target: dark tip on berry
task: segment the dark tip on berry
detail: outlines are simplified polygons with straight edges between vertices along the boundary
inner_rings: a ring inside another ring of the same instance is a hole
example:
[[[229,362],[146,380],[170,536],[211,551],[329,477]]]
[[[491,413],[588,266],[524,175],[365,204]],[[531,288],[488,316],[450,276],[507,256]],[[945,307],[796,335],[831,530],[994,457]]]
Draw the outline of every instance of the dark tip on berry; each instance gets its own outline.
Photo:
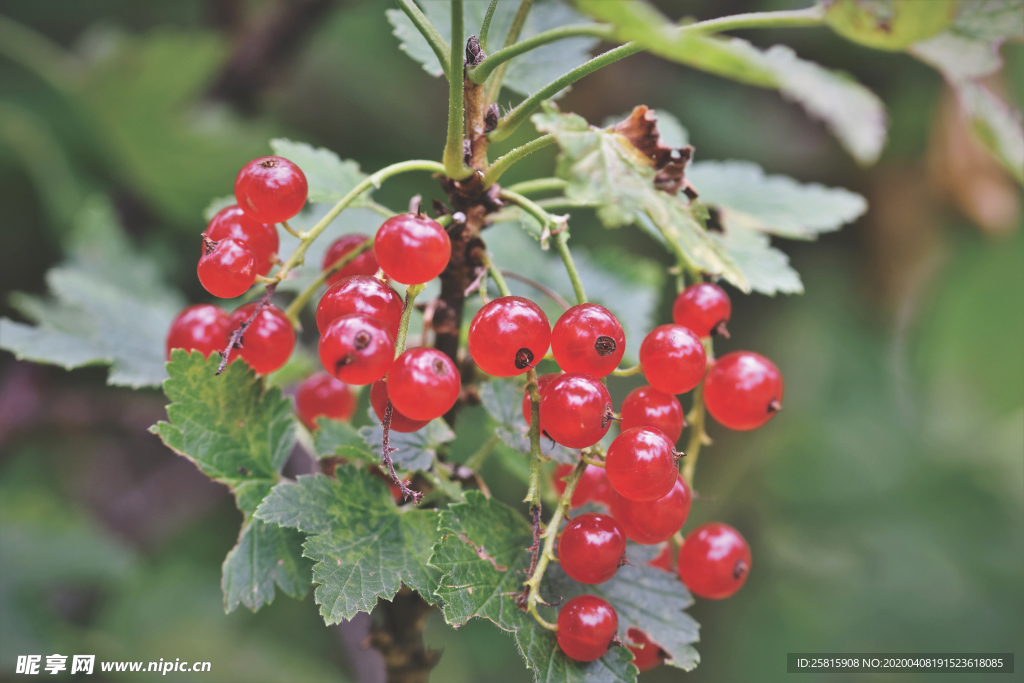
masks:
[[[677,461],[687,456],[685,452],[678,451],[673,447],[672,451],[675,459]]]
[[[353,354],[347,354],[339,359],[335,364],[334,371],[335,376],[342,369],[356,360]]]
[[[620,559],[617,566],[620,567],[627,565],[632,565],[632,563],[627,559],[625,552]]]
[[[606,356],[615,352],[617,348],[617,344],[613,338],[606,336],[599,336],[595,342],[595,349],[599,356]]]
[[[446,364],[442,360],[438,358],[433,361],[432,366],[433,371],[437,375],[446,375],[448,370]]]
[[[743,560],[738,560],[734,566],[733,572],[733,576],[735,580],[739,580],[745,576],[749,570],[747,563]]]
[[[355,350],[364,350],[371,342],[371,338],[370,334],[364,331],[360,331],[355,336],[353,346]]]
[[[271,157],[265,159],[260,162],[260,166],[264,168],[275,168],[280,164],[276,158]]]
[[[609,646],[626,646],[616,633],[612,638]]]
[[[602,417],[602,423],[601,428],[604,429],[609,425],[610,421],[619,421],[623,418],[620,417],[616,417],[613,411],[611,403],[607,403],[604,415]]]
[[[205,249],[204,255],[208,255],[214,251],[219,242],[210,239],[205,232],[201,234],[202,236]]]
[[[730,339],[730,335],[727,329],[726,324],[727,320],[721,320],[712,328],[711,332],[712,336],[720,336],[726,339]]]
[[[774,413],[782,410],[782,405],[780,401],[774,398],[768,405],[768,411]]]
[[[516,368],[520,370],[526,369],[528,367],[533,368],[534,353],[529,349],[524,347],[518,350],[516,354],[514,363]]]

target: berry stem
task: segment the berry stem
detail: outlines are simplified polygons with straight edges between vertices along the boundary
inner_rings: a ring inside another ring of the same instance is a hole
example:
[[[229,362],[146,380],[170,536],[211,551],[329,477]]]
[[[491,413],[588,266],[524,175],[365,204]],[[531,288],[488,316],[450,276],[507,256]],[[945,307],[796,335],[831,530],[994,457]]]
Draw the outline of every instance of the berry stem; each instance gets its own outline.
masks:
[[[297,329],[301,329],[298,317],[305,306],[320,287],[325,283],[328,278],[351,262],[361,254],[373,247],[373,241],[369,239],[340,258],[327,269],[323,270],[312,283],[303,290],[291,303],[285,310],[285,314]]]
[[[567,245],[569,235],[567,230],[564,230],[556,236],[555,244],[561,258],[571,281],[578,304],[582,304],[587,302],[586,294],[578,271]]]
[[[531,367],[527,373],[527,383],[524,390],[530,395],[531,403],[531,419],[529,435],[531,447],[530,454],[530,475],[528,491],[524,500],[539,509],[541,504],[540,487],[541,464],[545,459],[541,451],[540,440],[540,417],[539,413],[540,399],[536,370]]]
[[[298,231],[291,227],[288,221],[282,221],[280,224],[288,233],[302,240],[303,235]]]
[[[682,476],[688,487],[693,491],[693,482],[697,460],[702,446],[711,444],[705,430],[705,417],[706,413],[703,398],[703,381],[693,390],[693,404],[690,411],[686,416],[686,421],[690,426],[690,435],[685,452],[686,456],[683,460]],[[708,337],[703,340],[709,364],[713,359],[712,338]]]
[[[402,314],[399,327],[398,334],[395,341],[395,357],[400,356],[405,350],[408,329],[412,311],[414,307],[413,304],[416,297],[424,288],[423,284],[409,285],[406,292],[405,303]]]
[[[414,25],[424,37],[436,56],[440,64],[444,65],[449,62],[451,50],[445,40],[417,6],[413,0],[396,0],[397,4],[410,19]],[[461,85],[461,77],[459,80]]]
[[[504,277],[504,273],[496,267],[488,255],[484,254],[482,257],[483,262],[486,266],[501,296],[510,296],[511,292]]]
[[[526,19],[533,4],[534,0],[522,0],[506,36],[503,49],[509,48],[517,43]],[[497,102],[508,65],[506,61],[498,66],[485,92],[485,98],[487,102]]]
[[[449,84],[449,104],[447,137],[442,159],[446,175],[456,181],[469,177],[475,170],[465,165],[463,144],[465,129],[463,80],[464,58],[463,51],[464,35],[463,0],[451,0],[451,35],[452,45],[447,69]]]
[[[496,446],[501,441],[497,435],[492,435],[482,446],[462,464],[471,470],[475,471],[479,470],[483,463]]]
[[[547,30],[498,50],[484,59],[481,63],[469,70],[468,75],[474,83],[483,84],[498,67],[508,61],[524,53],[550,43],[573,37],[590,36],[606,39],[612,39],[614,32],[614,28],[606,24],[594,23],[582,23],[559,27]]]
[[[518,161],[533,152],[555,143],[554,137],[549,134],[537,138],[519,147],[515,148],[497,159],[488,167],[484,174],[483,181],[484,188],[490,188],[506,170]]]
[[[567,310],[572,306],[562,296],[550,288],[536,281],[511,271],[506,270],[502,270],[501,274],[509,278],[530,286],[547,295],[564,309]]]
[[[531,194],[535,192],[554,191],[564,190],[568,184],[565,180],[559,178],[551,177],[525,181],[511,185],[505,189],[524,195]]]
[[[581,451],[581,460],[589,465],[604,468],[605,466],[605,461],[596,459],[589,456],[586,449],[583,450],[585,451]]]
[[[639,374],[643,372],[643,368],[641,364],[636,365],[628,368],[620,368],[615,370],[611,373],[615,376],[624,377]]]

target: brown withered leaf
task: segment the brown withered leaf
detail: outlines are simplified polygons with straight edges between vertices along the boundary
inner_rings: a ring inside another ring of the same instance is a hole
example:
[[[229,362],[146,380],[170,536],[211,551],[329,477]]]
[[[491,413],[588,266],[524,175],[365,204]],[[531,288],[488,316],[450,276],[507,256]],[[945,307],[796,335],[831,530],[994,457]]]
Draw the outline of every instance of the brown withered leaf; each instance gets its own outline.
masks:
[[[684,177],[685,167],[691,158],[694,150],[693,146],[674,147],[665,144],[658,129],[656,112],[645,105],[640,105],[634,108],[629,117],[615,126],[614,130],[627,138],[642,154],[651,159],[657,172],[654,183],[657,188],[670,194],[677,194],[681,188],[691,199],[697,197],[697,193]]]

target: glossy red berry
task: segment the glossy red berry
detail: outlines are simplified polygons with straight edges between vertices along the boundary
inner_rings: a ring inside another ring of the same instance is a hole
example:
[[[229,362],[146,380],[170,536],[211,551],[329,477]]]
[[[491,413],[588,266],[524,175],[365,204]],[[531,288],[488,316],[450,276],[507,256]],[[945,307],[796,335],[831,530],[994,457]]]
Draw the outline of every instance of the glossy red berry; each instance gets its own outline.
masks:
[[[615,609],[604,599],[591,595],[581,595],[568,601],[560,610],[558,616],[556,637],[561,650],[569,657],[578,661],[593,661],[600,658],[607,652],[618,629],[618,618]]]
[[[385,375],[394,363],[394,338],[380,322],[361,314],[354,314],[335,319],[322,335],[319,345],[319,355],[324,368],[340,381],[355,385],[371,384]]]
[[[527,425],[531,425],[532,413],[532,403],[530,395],[524,388],[524,395],[522,403],[522,412]],[[537,381],[538,387],[538,393],[542,395],[544,391],[553,379],[559,375],[559,373],[549,373],[538,377]],[[543,433],[543,422],[540,429]]]
[[[601,503],[606,505],[610,503],[613,493],[607,478],[604,468],[588,464],[573,493],[570,503],[572,507],[579,507],[588,502]],[[556,466],[554,471],[553,485],[559,496],[563,494],[568,484],[563,480],[574,470],[575,465],[563,464]]]
[[[605,386],[597,379],[584,373],[564,373],[553,379],[542,394],[540,406],[540,417],[545,433],[555,442],[572,449],[586,448],[598,442],[608,432],[612,414],[611,399]]]
[[[578,516],[571,520],[561,534],[558,541],[558,556],[561,567],[570,578],[585,584],[598,584],[607,581],[613,577],[624,559],[626,548],[626,536],[620,526],[610,515],[598,513],[587,513]]]
[[[480,309],[470,324],[468,339],[468,349],[471,356],[482,371],[497,377],[508,377],[522,374],[541,360],[548,351],[551,333],[549,321],[539,306],[527,299],[516,296],[507,296],[494,299]]]
[[[295,346],[296,336],[292,324],[281,310],[273,305],[265,305],[241,337],[241,348],[237,353],[259,374],[269,374],[281,368],[291,356]],[[243,306],[235,310],[230,316],[230,327],[232,331],[236,329],[249,319],[259,304],[255,302]]]
[[[364,251],[333,274],[327,280],[328,285],[334,284],[344,278],[355,275],[374,276],[379,268],[373,249],[371,248]],[[322,270],[327,270],[337,261],[358,247],[370,240],[367,236],[355,233],[344,235],[332,242],[325,254],[323,259]]]
[[[374,319],[381,323],[393,337],[397,337],[404,305],[401,296],[387,284],[373,277],[364,275],[354,275],[337,282],[328,289],[318,304],[316,313],[317,327],[322,334],[335,319],[352,314],[361,314]]]
[[[206,357],[215,352],[223,352],[227,345],[230,331],[229,315],[222,309],[211,304],[197,304],[186,308],[179,313],[170,326],[166,339],[166,356],[169,361],[172,349],[181,348],[191,351],[199,351]]]
[[[676,297],[672,311],[674,323],[688,328],[700,337],[706,337],[714,334],[728,337],[726,326],[731,314],[731,302],[725,291],[720,287],[711,283],[698,283],[688,287]]]
[[[629,650],[634,656],[633,664],[642,672],[655,668],[664,662],[665,656],[660,647],[651,641],[645,633],[633,627],[627,630],[627,639],[636,645],[628,645]]]
[[[655,501],[649,502],[634,502],[618,494],[614,497],[610,507],[611,513],[620,524],[630,540],[640,544],[653,545],[666,541],[682,528],[690,510],[692,499],[689,487],[678,477],[676,483],[667,495]]]
[[[587,373],[599,378],[607,375],[617,368],[625,350],[625,335],[619,322],[613,314],[605,308],[596,304],[584,303],[569,308],[556,322],[552,331],[550,343],[555,360],[563,371]]]
[[[356,396],[347,385],[324,372],[318,372],[305,380],[298,386],[295,396],[296,413],[305,426],[311,430],[317,429],[316,418],[325,417],[334,420],[345,421],[350,420],[356,410]]]
[[[228,238],[236,239],[245,243],[253,255],[255,272],[259,275],[266,275],[273,266],[279,247],[279,236],[275,225],[258,222],[250,217],[236,204],[220,210],[208,224],[205,234],[207,238],[215,242]]]
[[[424,215],[400,214],[386,220],[376,234],[373,248],[377,262],[389,277],[400,283],[408,285],[425,283],[440,275],[447,265],[451,255],[451,243],[448,234],[440,224]]]
[[[386,407],[389,397],[387,379],[382,379],[373,383],[370,393],[370,403],[377,418],[383,423]],[[417,431],[427,425],[430,420],[413,420],[400,413],[392,407],[392,413],[390,425],[390,430],[403,433],[408,433]]]
[[[736,529],[723,523],[709,523],[696,528],[687,535],[678,555],[678,572],[682,581],[693,594],[708,599],[723,599],[732,596],[743,586],[751,567],[751,553],[748,544]]]
[[[404,415],[415,420],[429,420],[442,416],[453,407],[461,392],[461,381],[457,368],[450,358],[442,352],[430,347],[418,347],[407,350],[398,357],[388,374],[388,392],[394,407]]]
[[[619,434],[608,449],[605,461],[605,469],[611,486],[619,494],[636,502],[650,502],[660,499],[671,491],[678,476],[677,454],[671,441],[659,430],[649,427],[635,427]]]
[[[649,384],[660,391],[673,395],[688,392],[699,384],[704,375],[707,363],[705,350],[699,338],[687,328],[677,325],[662,325],[650,332],[641,344],[639,355],[644,374]]]
[[[673,572],[673,568],[672,564],[673,556],[672,548],[670,544],[665,544],[658,556],[648,562],[649,566],[661,569],[667,572]]]
[[[725,354],[715,362],[709,371],[704,386],[704,401],[708,411],[721,425],[734,430],[749,430],[757,428],[771,420],[780,409],[784,391],[783,379],[777,367],[770,360],[756,353],[745,351],[739,351]]]
[[[256,275],[254,256],[244,241],[228,238],[211,245],[199,260],[197,268],[198,278],[205,289],[214,296],[221,298],[235,298],[245,293],[254,284]]]
[[[308,193],[307,179],[301,169],[289,160],[274,156],[253,159],[243,167],[236,178],[235,185],[235,199],[244,212],[259,222],[273,224],[289,220],[301,211],[306,201]]]
[[[642,386],[629,393],[622,403],[620,428],[623,432],[635,427],[644,426],[656,428],[665,434],[672,443],[678,442],[685,424],[682,406],[676,397],[648,386]]]

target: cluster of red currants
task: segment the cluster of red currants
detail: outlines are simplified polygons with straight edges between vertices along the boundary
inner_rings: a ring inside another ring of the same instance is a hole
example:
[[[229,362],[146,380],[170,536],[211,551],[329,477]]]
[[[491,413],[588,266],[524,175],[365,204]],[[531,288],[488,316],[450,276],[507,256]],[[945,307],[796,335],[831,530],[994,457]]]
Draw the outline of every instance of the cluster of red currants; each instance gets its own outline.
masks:
[[[684,525],[691,506],[691,491],[679,473],[676,444],[686,424],[681,404],[675,395],[691,391],[703,381],[703,399],[710,415],[726,427],[739,430],[753,429],[767,423],[779,409],[784,386],[779,371],[768,359],[752,352],[735,352],[709,363],[702,337],[724,333],[732,308],[726,293],[713,283],[698,283],[682,291],[673,307],[674,324],[658,326],[644,338],[638,355],[648,384],[628,394],[617,417],[602,379],[617,367],[626,347],[623,330],[613,314],[597,304],[581,304],[568,309],[548,334],[548,321],[536,304],[517,297],[498,298],[482,308],[470,327],[469,350],[479,367],[498,376],[518,375],[547,353],[548,345],[563,372],[538,377],[540,431],[550,439],[570,449],[590,448],[605,436],[613,419],[621,419],[621,433],[611,442],[602,467],[588,465],[571,499],[575,508],[589,501],[607,506],[611,514],[589,513],[574,517],[560,534],[558,555],[561,566],[568,576],[586,585],[609,581],[624,561],[627,538],[641,544],[660,544],[672,538]],[[724,524],[707,524],[691,532],[680,549],[676,566],[680,577],[695,595],[712,599],[728,598],[744,584],[751,562],[749,546],[737,531]],[[582,596],[567,603],[559,613],[558,641],[568,656],[587,662],[604,655],[618,625],[613,606],[594,596]],[[642,670],[658,664],[658,648],[654,644],[632,648]],[[556,467],[555,486],[561,495],[572,465]],[[522,413],[528,424],[532,420],[530,394],[523,397]],[[649,642],[646,635],[632,628],[629,638],[639,646]]]

